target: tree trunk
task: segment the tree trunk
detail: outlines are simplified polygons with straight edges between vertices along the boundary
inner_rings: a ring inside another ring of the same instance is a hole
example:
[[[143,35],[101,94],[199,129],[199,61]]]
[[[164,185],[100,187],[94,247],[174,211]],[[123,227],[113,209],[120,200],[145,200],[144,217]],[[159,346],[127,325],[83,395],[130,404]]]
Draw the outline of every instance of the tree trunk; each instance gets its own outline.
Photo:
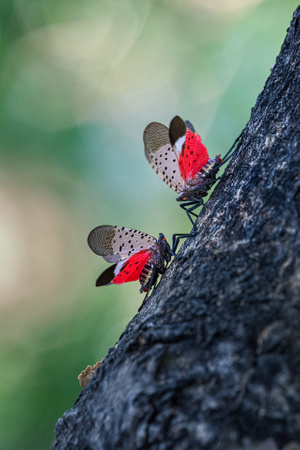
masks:
[[[258,98],[235,154],[209,201],[202,210],[196,224],[197,236],[188,238],[179,253],[179,259],[174,261],[145,305],[129,324],[116,345],[111,349],[90,383],[79,396],[73,408],[57,421],[53,449],[209,449],[300,449],[300,178],[299,123],[299,74],[300,10],[298,6],[279,56],[263,91]]]

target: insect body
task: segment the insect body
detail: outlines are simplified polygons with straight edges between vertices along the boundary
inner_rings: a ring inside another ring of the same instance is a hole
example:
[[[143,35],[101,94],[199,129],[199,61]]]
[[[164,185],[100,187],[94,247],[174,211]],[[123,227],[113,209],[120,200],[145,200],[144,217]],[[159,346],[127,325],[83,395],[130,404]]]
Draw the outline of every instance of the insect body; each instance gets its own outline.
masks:
[[[171,259],[171,255],[174,255],[163,234],[160,232],[158,239],[134,229],[116,226],[103,225],[97,227],[91,231],[88,237],[88,244],[93,252],[103,257],[106,261],[115,263],[99,276],[96,282],[96,286],[100,286],[114,284],[119,285],[128,282],[139,280],[141,285],[140,292],[148,292],[156,282],[159,274],[164,273],[167,264]]]
[[[181,202],[180,206],[185,210],[192,224],[195,225],[191,215],[197,216],[193,211],[203,204],[203,198],[207,195],[209,190],[217,180],[216,175],[219,169],[232,155],[228,156],[241,136],[237,139],[222,161],[219,154],[214,158],[210,158],[200,136],[196,133],[194,128],[189,121],[183,121],[179,116],[175,116],[171,122],[169,128],[162,124],[157,122],[150,123],[146,128],[143,135],[146,157],[151,166],[163,181],[179,194],[177,201]]]

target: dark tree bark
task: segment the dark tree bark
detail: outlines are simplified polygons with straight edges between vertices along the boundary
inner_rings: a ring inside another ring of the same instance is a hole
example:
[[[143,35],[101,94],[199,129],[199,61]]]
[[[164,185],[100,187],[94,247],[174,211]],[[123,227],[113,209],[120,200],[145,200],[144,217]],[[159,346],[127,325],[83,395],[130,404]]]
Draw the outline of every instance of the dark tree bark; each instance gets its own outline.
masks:
[[[174,261],[145,305],[129,324],[116,345],[110,351],[88,386],[79,396],[73,408],[65,413],[57,423],[53,449],[221,449],[300,449],[300,176],[299,125],[299,66],[300,6],[296,11],[282,49],[263,91],[258,98],[235,155],[210,199],[202,210],[196,225],[198,235],[186,241],[179,253],[179,259]]]

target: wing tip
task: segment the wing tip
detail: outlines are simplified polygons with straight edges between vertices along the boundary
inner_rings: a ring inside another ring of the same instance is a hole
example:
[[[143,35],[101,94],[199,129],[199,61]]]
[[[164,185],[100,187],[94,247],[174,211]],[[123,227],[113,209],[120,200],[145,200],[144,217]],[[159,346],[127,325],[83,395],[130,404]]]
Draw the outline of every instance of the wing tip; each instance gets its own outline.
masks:
[[[186,132],[186,125],[182,118],[181,117],[177,115],[171,120],[169,130],[169,135],[170,141],[172,146],[174,146],[177,141],[181,138],[185,136]]]
[[[117,226],[107,225],[99,225],[90,231],[89,236],[88,234],[87,241],[88,245],[92,251],[96,254],[100,256],[104,256],[107,254],[112,254],[110,247],[112,238],[115,233],[114,229]]]
[[[146,127],[143,134],[143,140],[145,148],[145,152],[151,153],[155,153],[158,149],[160,147],[169,143],[169,129],[163,124],[159,122],[150,122]]]
[[[115,273],[114,271],[117,264],[113,264],[113,265],[109,267],[97,278],[96,283],[96,287],[108,285],[110,285],[112,281],[115,277]]]

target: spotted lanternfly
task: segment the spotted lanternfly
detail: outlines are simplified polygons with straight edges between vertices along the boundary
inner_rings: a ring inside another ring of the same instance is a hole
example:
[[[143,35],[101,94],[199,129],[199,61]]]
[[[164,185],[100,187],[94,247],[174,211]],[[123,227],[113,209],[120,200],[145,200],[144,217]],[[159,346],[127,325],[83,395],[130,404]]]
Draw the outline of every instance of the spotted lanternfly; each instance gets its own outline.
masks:
[[[119,285],[129,282],[139,280],[141,285],[140,292],[149,292],[151,288],[156,282],[159,274],[164,273],[168,262],[170,262],[173,253],[163,234],[160,233],[158,239],[140,231],[129,228],[117,226],[103,225],[97,227],[91,231],[88,237],[88,244],[93,252],[101,256],[108,262],[115,263],[103,272],[98,278],[96,282],[96,286],[110,285],[113,284]]]
[[[179,116],[175,116],[171,122],[169,128],[162,124],[157,122],[152,122],[146,127],[143,137],[145,148],[145,154],[148,161],[151,166],[163,181],[179,194],[176,200],[182,203],[180,205],[186,212],[192,224],[195,225],[191,215],[198,217],[193,211],[203,204],[203,199],[207,194],[209,190],[217,180],[216,175],[221,166],[227,162],[231,157],[230,153],[237,143],[241,136],[239,136],[222,161],[219,154],[214,158],[210,158],[201,138],[196,132],[192,124],[188,121],[183,121]]]

